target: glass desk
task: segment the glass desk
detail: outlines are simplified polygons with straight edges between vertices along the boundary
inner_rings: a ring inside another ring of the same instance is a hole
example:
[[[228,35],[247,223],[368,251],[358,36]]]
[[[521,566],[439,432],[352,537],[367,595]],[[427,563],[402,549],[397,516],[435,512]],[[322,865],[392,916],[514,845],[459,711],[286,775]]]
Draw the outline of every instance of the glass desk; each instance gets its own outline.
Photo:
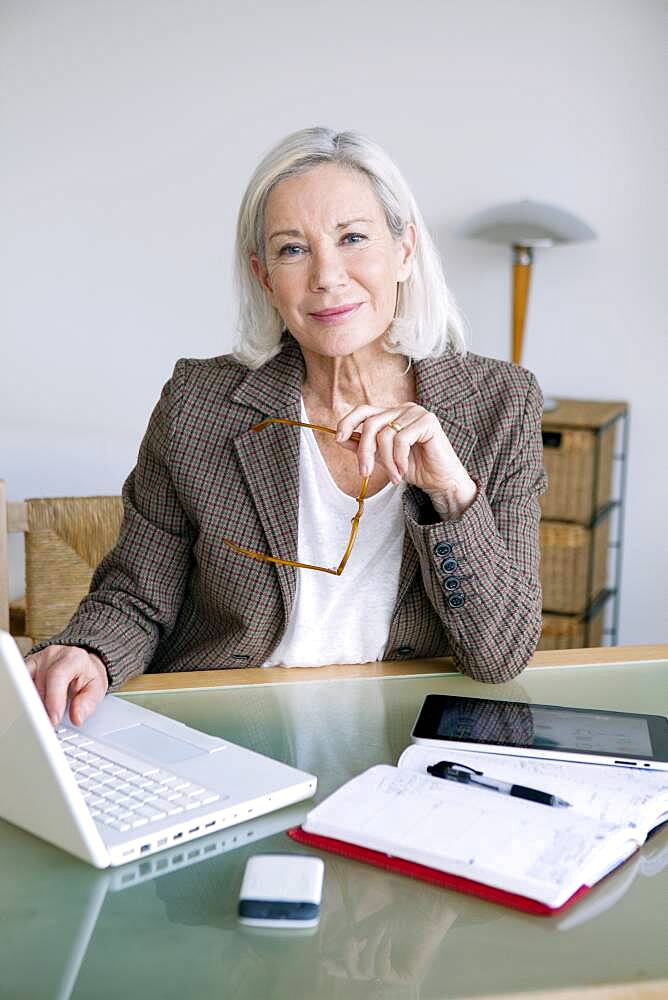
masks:
[[[321,923],[314,933],[241,929],[236,920],[237,896],[246,859],[255,852],[304,852],[281,831],[299,822],[314,800],[121,868],[100,872],[6,823],[0,822],[0,997],[4,1000],[91,1000],[120,997],[274,1000],[312,998],[412,998],[484,997],[561,990],[558,996],[589,997],[582,989],[599,986],[592,997],[668,997],[668,829],[660,830],[633,858],[561,917],[533,917],[327,854]],[[492,687],[444,671],[446,661],[387,665],[346,669],[341,679],[333,668],[310,671],[265,671],[257,684],[259,671],[234,671],[234,678],[209,674],[142,678],[129,684],[125,696],[150,708],[318,774],[318,800],[359,771],[379,762],[397,762],[426,692],[441,692],[665,714],[668,703],[668,650],[664,647],[638,662],[605,663],[592,654],[550,653],[515,681]],[[158,681],[167,689],[141,692]],[[622,995],[613,984],[633,984]]]

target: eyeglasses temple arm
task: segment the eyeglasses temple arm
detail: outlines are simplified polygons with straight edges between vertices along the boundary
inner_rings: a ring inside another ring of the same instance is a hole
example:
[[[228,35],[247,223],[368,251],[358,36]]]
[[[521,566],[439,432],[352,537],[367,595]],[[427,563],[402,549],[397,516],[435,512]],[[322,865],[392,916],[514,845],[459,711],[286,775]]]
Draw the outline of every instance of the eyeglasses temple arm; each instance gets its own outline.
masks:
[[[275,423],[290,426],[303,427],[335,435],[338,430],[326,426],[283,418],[268,418],[251,427],[251,431],[258,432],[264,430],[270,425]],[[359,441],[361,436],[358,432],[353,432],[350,437],[350,440]]]

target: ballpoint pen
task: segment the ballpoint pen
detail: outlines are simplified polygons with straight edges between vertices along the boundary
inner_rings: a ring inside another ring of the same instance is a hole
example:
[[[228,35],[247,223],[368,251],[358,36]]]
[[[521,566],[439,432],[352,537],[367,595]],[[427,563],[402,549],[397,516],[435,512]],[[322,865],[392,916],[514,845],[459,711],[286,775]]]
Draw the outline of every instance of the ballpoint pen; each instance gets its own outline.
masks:
[[[569,803],[552,794],[525,786],[485,777],[483,772],[474,769],[468,766],[446,761],[441,761],[427,768],[428,773],[435,777],[478,786],[500,793],[524,799],[554,807],[570,807]]]

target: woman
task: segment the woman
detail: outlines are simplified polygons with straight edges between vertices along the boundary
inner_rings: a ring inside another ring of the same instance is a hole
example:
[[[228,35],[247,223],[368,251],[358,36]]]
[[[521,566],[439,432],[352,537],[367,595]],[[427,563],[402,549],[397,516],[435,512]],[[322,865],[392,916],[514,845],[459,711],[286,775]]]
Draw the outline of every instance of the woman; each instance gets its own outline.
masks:
[[[251,179],[240,210],[236,241],[242,339],[235,356],[179,361],[151,418],[136,464],[123,489],[125,515],[117,543],[95,572],[90,592],[63,633],[34,648],[27,662],[54,723],[62,717],[69,691],[73,722],[81,723],[107,691],[143,671],[169,671],[283,664],[297,665],[453,655],[458,669],[481,681],[504,682],[524,669],[539,637],[541,598],[538,570],[539,496],[543,489],[540,392],[533,376],[522,368],[465,353],[460,319],[446,287],[435,248],[405,181],[381,148],[359,134],[314,128],[292,134],[266,156]],[[364,510],[348,564],[341,575],[290,565],[330,566],[345,549],[356,500],[366,492]],[[330,435],[292,425],[301,420],[333,429]]]

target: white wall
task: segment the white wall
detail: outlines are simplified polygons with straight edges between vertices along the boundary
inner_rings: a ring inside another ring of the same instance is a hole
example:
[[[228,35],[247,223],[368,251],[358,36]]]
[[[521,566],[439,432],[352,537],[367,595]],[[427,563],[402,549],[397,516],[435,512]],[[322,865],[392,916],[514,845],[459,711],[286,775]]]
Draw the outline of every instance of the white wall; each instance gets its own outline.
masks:
[[[248,5],[210,0],[4,0],[0,10],[2,275],[0,475],[8,480],[10,497],[120,491],[155,399],[177,357],[223,353],[232,346],[230,261],[236,210],[249,173],[263,152],[286,132],[315,123],[366,130],[394,155],[410,181],[444,255],[447,276],[470,322],[473,350],[503,358],[509,354],[510,265],[505,249],[454,240],[451,230],[470,214],[498,202],[526,197],[553,202],[581,215],[600,234],[597,242],[537,253],[524,360],[552,394],[630,400],[632,425],[620,642],[666,642],[667,628],[668,354],[665,247],[668,220],[665,181],[666,62],[664,4],[658,0],[468,0],[366,0],[267,2]],[[22,587],[16,549],[13,592]]]

